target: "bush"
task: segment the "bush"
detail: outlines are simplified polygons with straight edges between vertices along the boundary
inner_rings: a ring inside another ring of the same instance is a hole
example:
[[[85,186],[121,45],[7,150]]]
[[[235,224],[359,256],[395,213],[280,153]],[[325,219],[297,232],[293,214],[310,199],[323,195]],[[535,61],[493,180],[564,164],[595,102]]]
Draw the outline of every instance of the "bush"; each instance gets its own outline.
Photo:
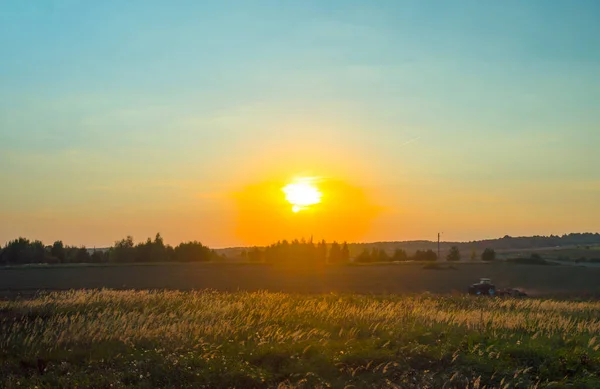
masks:
[[[494,250],[490,248],[486,248],[483,252],[481,257],[482,261],[494,261],[496,258],[496,254]]]
[[[54,260],[50,254],[46,249],[42,242],[38,241],[30,241],[24,238],[19,238],[9,242],[2,251],[1,262],[3,264],[16,264],[20,265],[24,264],[47,263]]]
[[[215,253],[207,247],[196,241],[192,241],[194,242],[182,243],[174,249],[174,260],[178,262],[199,262],[210,261],[211,259],[215,259]]]
[[[436,261],[437,259],[437,255],[433,250],[429,250],[425,251],[417,250],[412,258],[416,261]]]
[[[355,258],[355,262],[358,263],[367,263],[371,262],[371,254],[369,250],[368,249],[365,249]]]
[[[402,248],[397,248],[394,253],[392,259],[394,261],[398,261],[403,262],[408,260],[408,256],[405,250],[401,249]]]
[[[461,257],[459,249],[457,246],[453,246],[450,250],[447,256],[447,261],[453,262],[458,261],[460,261]]]

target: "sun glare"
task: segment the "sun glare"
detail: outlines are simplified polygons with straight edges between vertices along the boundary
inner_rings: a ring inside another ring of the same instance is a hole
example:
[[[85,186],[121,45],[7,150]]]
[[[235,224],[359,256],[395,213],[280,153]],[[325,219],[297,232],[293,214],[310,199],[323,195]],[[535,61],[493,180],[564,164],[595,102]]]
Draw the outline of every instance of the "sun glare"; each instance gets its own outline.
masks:
[[[292,206],[292,211],[296,213],[308,208],[312,205],[320,203],[322,194],[314,184],[313,184],[311,179],[301,179],[287,185],[282,189],[285,194],[286,199]]]

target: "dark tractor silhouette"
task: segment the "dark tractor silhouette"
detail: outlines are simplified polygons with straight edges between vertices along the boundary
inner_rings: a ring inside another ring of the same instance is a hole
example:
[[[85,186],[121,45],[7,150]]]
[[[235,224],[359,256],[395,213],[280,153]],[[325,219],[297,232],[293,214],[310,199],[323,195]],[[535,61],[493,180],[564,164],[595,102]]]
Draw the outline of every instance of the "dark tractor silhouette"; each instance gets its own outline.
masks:
[[[520,290],[511,288],[497,289],[496,287],[489,278],[481,278],[480,282],[473,284],[468,288],[468,292],[470,295],[485,296],[496,297],[494,296],[503,297],[525,297],[528,295],[526,293]]]
[[[496,296],[496,287],[489,278],[481,278],[479,283],[472,284],[469,288],[468,292],[471,295]]]

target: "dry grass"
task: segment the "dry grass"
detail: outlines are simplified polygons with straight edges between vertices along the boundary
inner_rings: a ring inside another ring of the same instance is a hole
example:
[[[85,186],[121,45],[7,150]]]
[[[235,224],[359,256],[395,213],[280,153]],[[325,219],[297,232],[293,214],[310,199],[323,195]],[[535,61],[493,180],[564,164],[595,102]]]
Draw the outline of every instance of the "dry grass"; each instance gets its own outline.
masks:
[[[427,296],[399,297],[380,297],[330,294],[313,296],[260,292],[102,291],[60,292],[45,294],[33,299],[0,302],[0,371],[5,387],[85,387],[89,388],[154,387],[260,388],[264,387],[457,388],[566,387],[572,383],[582,387],[600,387],[600,340],[600,303],[541,300],[509,300]]]

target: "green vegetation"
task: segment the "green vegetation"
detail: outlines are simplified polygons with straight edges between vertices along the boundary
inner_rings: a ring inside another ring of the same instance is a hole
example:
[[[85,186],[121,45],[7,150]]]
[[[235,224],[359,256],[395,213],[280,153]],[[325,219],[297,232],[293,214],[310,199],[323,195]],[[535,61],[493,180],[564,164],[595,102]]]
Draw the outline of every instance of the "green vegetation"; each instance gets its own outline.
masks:
[[[345,242],[341,245],[334,241],[329,248],[325,240],[315,244],[311,241],[307,242],[304,240],[294,240],[290,242],[284,240],[266,247],[262,252],[262,257],[266,263],[272,264],[293,266],[312,265],[323,265],[327,263],[333,264],[346,263],[349,261],[349,251],[348,246]]]
[[[347,242],[340,244],[334,241],[332,244],[328,245],[324,240],[316,244],[311,241],[299,240],[296,239],[290,242],[286,240],[280,241],[262,249],[255,247],[249,251],[243,250],[241,253],[241,258],[253,262],[263,262],[268,264],[298,267],[310,267],[319,266],[327,264],[341,264],[350,262],[350,254]]]
[[[437,254],[431,250],[417,250],[411,257],[402,249],[396,249],[393,255],[389,256],[387,252],[383,249],[379,249],[374,247],[370,249],[364,249],[362,253],[355,258],[354,262],[359,263],[376,263],[393,262],[416,261],[437,261]]]
[[[315,244],[311,241],[299,240],[290,241],[284,240],[262,249],[255,247],[249,250],[242,250],[240,254],[241,259],[253,262],[264,262],[270,264],[298,267],[327,264],[347,264],[351,262],[360,263],[377,263],[413,261],[437,261],[437,254],[432,250],[418,250],[410,257],[404,249],[396,249],[391,256],[387,250],[376,247],[366,248],[351,259],[349,244],[345,242],[341,244],[335,242],[328,244],[324,241]]]
[[[460,261],[461,257],[460,251],[458,247],[457,246],[453,246],[447,255],[447,261]]]
[[[392,259],[393,261],[400,262],[407,261],[409,258],[405,250],[399,248],[395,250]]]
[[[483,252],[481,257],[482,261],[492,261],[496,259],[496,255],[495,250],[488,248],[486,248]]]
[[[597,336],[600,330],[600,303],[428,296],[398,297],[378,297],[358,295],[296,295],[258,292],[250,293],[113,291],[54,292],[33,299],[0,302],[0,373],[4,388],[45,388],[68,387],[105,388],[178,388],[182,387],[239,388],[345,388],[461,388],[600,387],[600,343]]]
[[[131,236],[116,242],[110,249],[103,251],[89,250],[84,247],[77,247],[65,246],[62,241],[56,241],[50,246],[46,246],[40,241],[33,241],[23,238],[19,238],[9,242],[0,251],[0,265],[19,265],[44,263],[48,264],[69,263],[123,263],[146,262],[187,262],[210,261],[220,257],[212,250],[198,242],[192,242],[182,243],[174,248],[164,243],[161,235],[157,233],[154,240],[148,239],[144,242],[136,244]]]
[[[401,262],[408,261],[437,261],[437,242],[425,241],[358,243],[319,242],[315,244],[304,240],[280,241],[267,247],[233,248],[213,250],[197,241],[182,243],[174,248],[164,243],[159,233],[153,238],[135,244],[133,237],[129,236],[114,243],[113,247],[96,250],[83,247],[65,246],[62,241],[57,241],[50,245],[46,245],[42,242],[19,238],[6,243],[0,250],[0,266],[32,264],[86,263],[199,262],[212,261],[225,258],[238,261],[284,265],[292,265],[302,267],[327,264]],[[575,263],[599,263],[600,259],[597,255],[600,241],[600,234],[587,233],[583,234],[570,234],[561,236],[507,237],[499,239],[470,242],[441,242],[440,258],[450,261],[458,261],[469,258],[470,261],[519,258],[535,253],[549,260],[569,261]],[[462,259],[461,252],[468,253]]]

